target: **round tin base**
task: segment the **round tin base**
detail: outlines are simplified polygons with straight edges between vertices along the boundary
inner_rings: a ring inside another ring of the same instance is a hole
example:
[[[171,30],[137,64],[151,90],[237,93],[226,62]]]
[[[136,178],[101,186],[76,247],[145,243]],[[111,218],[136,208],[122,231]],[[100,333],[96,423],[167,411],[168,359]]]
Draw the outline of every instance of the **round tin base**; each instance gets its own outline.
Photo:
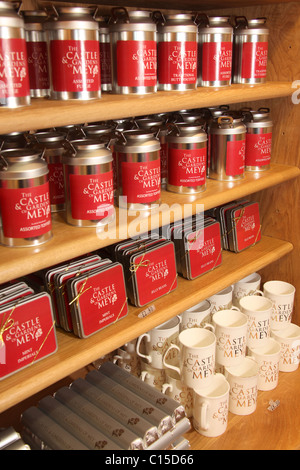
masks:
[[[266,77],[260,78],[248,78],[234,77],[233,79],[233,83],[236,84],[247,84],[249,85],[262,84],[266,83]]]
[[[270,169],[270,164],[266,165],[260,166],[245,166],[245,170],[247,171],[258,172],[266,171],[266,170]]]
[[[77,220],[72,218],[70,214],[66,213],[66,222],[70,225],[83,228],[97,228],[98,232],[101,228],[105,229],[104,228],[115,220],[115,211],[111,216],[104,218],[100,220]]]
[[[33,247],[41,245],[49,241],[52,237],[53,236],[52,231],[50,231],[38,237],[22,238],[23,239],[17,238],[5,237],[2,231],[1,230],[0,237],[0,244],[7,247],[17,247],[21,248],[28,247]]]
[[[244,173],[240,175],[231,176],[225,175],[220,175],[216,174],[211,171],[209,175],[209,178],[215,180],[227,182],[232,182],[240,180],[244,178]]]
[[[204,185],[193,187],[177,186],[169,184],[167,184],[167,191],[173,192],[175,193],[191,195],[200,193],[205,191],[206,189],[206,184]]]
[[[231,80],[221,81],[208,81],[198,80],[198,87],[223,87],[230,86],[231,84]]]
[[[15,97],[1,98],[0,101],[0,106],[1,106],[9,108],[15,108],[19,107],[28,106],[31,104],[31,100],[30,96],[26,96],[24,97]]]
[[[32,89],[31,88],[30,93],[31,98],[42,98],[50,96],[50,90],[48,89]]]
[[[158,90],[161,91],[180,91],[193,90],[197,88],[197,83],[192,83],[194,84],[158,84]]]
[[[125,201],[122,196],[119,196],[118,201],[118,207],[124,209],[135,211],[150,211],[154,210],[158,208],[161,202],[161,200],[160,199],[150,203],[143,203],[145,204],[139,203],[133,203],[127,202],[126,198]]]
[[[118,94],[123,94],[127,95],[132,94],[138,94],[142,95],[156,93],[157,91],[157,86],[150,86],[152,87],[142,86],[135,87],[123,86],[113,85],[112,90],[113,93]]]
[[[50,98],[56,100],[88,100],[97,99],[101,98],[101,90],[90,92],[84,91],[80,92],[76,92],[60,91],[62,92],[51,91]]]

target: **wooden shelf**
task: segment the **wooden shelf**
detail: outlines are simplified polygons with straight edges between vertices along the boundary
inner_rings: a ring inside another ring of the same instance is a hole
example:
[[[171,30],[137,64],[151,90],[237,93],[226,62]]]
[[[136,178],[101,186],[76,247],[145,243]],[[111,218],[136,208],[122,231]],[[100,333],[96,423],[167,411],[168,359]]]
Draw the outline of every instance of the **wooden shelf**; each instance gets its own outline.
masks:
[[[196,108],[264,99],[269,99],[292,96],[293,90],[291,82],[268,82],[265,84],[252,86],[246,85],[233,85],[221,88],[199,88],[195,90],[183,92],[159,92],[149,95],[140,96],[134,95],[125,95],[103,94],[101,99],[82,102],[78,100],[58,101],[46,99],[32,99],[32,105],[14,109],[0,109],[0,124],[1,134],[19,131],[24,131],[89,122],[125,118],[162,112],[171,112],[186,109]]]
[[[292,251],[293,247],[291,243],[268,237],[263,237],[259,243],[238,254],[226,252],[222,253],[222,265],[214,270],[192,281],[188,281],[182,278],[178,278],[178,288],[173,292],[159,299],[154,304],[156,309],[151,314],[143,318],[138,317],[143,308],[130,307],[127,317],[86,339],[80,339],[71,334],[58,330],[57,334],[59,346],[56,353],[7,378],[0,382],[0,412],[4,411],[45,388],[64,378],[129,341],[169,319],[251,273],[259,270],[282,257]]]
[[[107,232],[97,234],[95,228],[81,228],[70,226],[65,222],[63,213],[53,215],[53,238],[45,244],[34,248],[14,248],[0,247],[1,268],[0,273],[0,284],[18,278],[22,276],[71,259],[99,249],[112,244],[123,239],[131,238],[135,233],[137,216],[135,212],[131,215],[125,210],[116,210],[116,221]],[[187,216],[200,212],[248,195],[300,176],[300,169],[296,167],[274,164],[269,171],[258,173],[247,172],[244,179],[234,183],[220,182],[208,179],[207,190],[196,197],[185,196],[169,192],[163,192],[161,208],[149,216],[149,212],[143,218],[139,217],[138,233],[143,233],[176,220],[180,220]]]
[[[225,433],[217,438],[208,438],[200,435],[196,431],[192,430],[184,436],[190,441],[192,450],[300,450],[299,444],[300,422],[299,418],[300,412],[299,390],[300,378],[300,367],[297,371],[290,373],[280,373],[278,386],[274,390],[270,391],[258,392],[257,410],[249,416],[240,416],[229,413],[228,427]],[[279,400],[281,405],[273,411],[268,410],[270,400],[274,401]]]

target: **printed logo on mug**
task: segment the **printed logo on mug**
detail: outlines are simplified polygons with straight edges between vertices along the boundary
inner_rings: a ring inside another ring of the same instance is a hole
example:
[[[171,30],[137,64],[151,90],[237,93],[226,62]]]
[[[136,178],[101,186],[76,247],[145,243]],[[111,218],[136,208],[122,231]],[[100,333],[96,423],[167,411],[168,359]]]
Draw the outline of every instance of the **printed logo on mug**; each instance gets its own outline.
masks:
[[[273,307],[271,317],[271,329],[275,330],[282,329],[286,327],[288,323],[291,323],[294,304],[295,291],[295,287],[287,282],[274,280],[276,281],[269,281],[264,284],[263,289],[264,295],[270,299],[273,303]]]
[[[279,378],[280,345],[279,343],[272,338],[268,338],[267,342],[262,346],[257,348],[249,349],[250,356],[254,358],[258,364],[259,368],[258,385],[258,390],[266,391],[275,389],[277,387]]]
[[[253,273],[248,276],[240,280],[236,283],[234,284],[233,289],[233,305],[239,308],[239,302],[242,297],[249,295],[255,295],[260,288],[261,282],[261,276],[257,273]]]
[[[232,286],[230,286],[225,289],[219,292],[208,298],[208,299],[211,304],[211,312],[212,314],[220,310],[229,309],[232,307],[232,302],[233,290]]]
[[[270,336],[270,325],[272,309],[272,302],[267,298],[263,296],[253,295],[243,297],[240,301],[240,308],[242,312],[246,314],[248,318],[247,337],[247,347],[258,347],[263,345],[267,341]]]
[[[186,329],[197,327],[203,327],[206,323],[210,323],[211,319],[211,303],[207,300],[205,300],[185,311],[180,314],[182,320],[180,328],[182,331]]]
[[[299,365],[300,355],[300,326],[290,323],[285,329],[281,330],[271,330],[271,336],[279,343],[281,348],[279,366],[279,370],[283,372],[292,372],[297,370]]]

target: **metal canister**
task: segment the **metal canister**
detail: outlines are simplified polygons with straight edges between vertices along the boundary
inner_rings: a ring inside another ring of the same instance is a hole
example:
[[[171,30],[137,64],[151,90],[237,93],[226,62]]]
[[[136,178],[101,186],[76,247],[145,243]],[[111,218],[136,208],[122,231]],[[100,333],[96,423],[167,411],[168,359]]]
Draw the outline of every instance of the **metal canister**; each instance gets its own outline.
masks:
[[[267,71],[268,45],[269,30],[266,24],[267,19],[265,17],[248,20],[244,17],[236,17],[236,25],[234,31],[234,54],[233,77],[233,83],[251,84],[264,83],[266,82]]]
[[[50,98],[59,100],[78,99],[88,100],[101,97],[100,60],[100,49],[99,40],[98,23],[93,17],[89,8],[81,7],[71,7],[65,6],[57,9],[57,16],[49,18],[44,27],[47,32],[47,36],[50,66],[51,91]]]
[[[213,87],[227,86],[231,84],[232,64],[233,34],[233,28],[230,24],[228,16],[220,17],[209,17],[206,15],[201,15],[198,19],[199,26],[198,29],[199,52],[198,67],[198,86]]]
[[[68,141],[79,139],[83,137],[84,136],[82,132],[82,125],[78,124],[79,125],[74,125],[58,126],[52,129],[53,130],[60,133],[64,133]]]
[[[245,170],[250,171],[263,171],[270,168],[272,140],[272,131],[273,123],[270,117],[270,112],[269,108],[260,108],[256,111],[252,111],[244,112],[244,122],[247,129],[245,151]]]
[[[28,132],[16,132],[18,131],[7,134],[1,135],[0,136],[0,145],[2,150],[11,149],[19,149],[27,147],[29,142],[28,136]]]
[[[246,127],[242,121],[244,117],[235,117],[227,115],[229,116],[221,116],[211,122],[208,129],[210,140],[210,166],[209,177],[221,181],[233,181],[241,179],[244,177],[245,169],[245,149]]]
[[[62,160],[64,171],[66,206],[66,219],[68,224],[80,227],[96,227],[100,229],[105,227],[115,219],[115,215],[113,191],[112,155],[110,151],[103,142],[99,142],[94,139],[87,139],[83,138],[69,142],[69,148],[63,155]]]
[[[11,108],[29,105],[31,101],[30,96],[30,89],[26,46],[24,21],[19,12],[20,4],[6,1],[0,1],[0,74],[1,78],[0,97],[0,105]]]
[[[50,201],[51,212],[57,212],[65,209],[65,201],[64,178],[62,159],[62,156],[65,151],[65,144],[66,134],[52,131],[46,132],[37,132],[31,137],[34,139],[33,143],[39,150],[44,152],[43,156],[48,165],[49,173],[49,179]]]
[[[173,123],[171,132],[167,135],[168,149],[168,175],[167,190],[170,191],[183,194],[193,194],[203,192],[206,188],[206,174],[207,152],[207,135],[202,126],[194,123]]]
[[[41,152],[31,148],[24,149],[11,149],[2,151],[0,157],[0,202],[1,220],[0,241],[2,245],[13,247],[23,247],[36,246],[47,242],[52,236],[52,228],[48,174],[49,172],[47,163],[41,157]]]
[[[103,16],[97,16],[96,19],[99,25],[99,32],[100,54],[100,60],[101,90],[105,92],[112,90],[112,84],[111,61],[111,57],[110,38],[109,27]]]
[[[153,132],[139,129],[122,132],[120,139],[115,143],[118,171],[118,203],[120,207],[125,207],[131,210],[148,210],[157,208],[160,203],[161,191],[160,147],[160,142]]]
[[[122,94],[149,94],[157,91],[157,60],[156,25],[151,17],[151,13],[146,11],[128,11],[124,8],[113,8],[112,13],[110,28],[112,67],[112,89],[113,93]]]
[[[30,88],[30,95],[34,98],[49,96],[50,92],[50,85],[48,59],[46,32],[45,33],[43,25],[47,20],[48,16],[45,10],[27,10],[22,12],[25,25],[25,33],[29,76]]]
[[[153,118],[149,117],[141,118],[136,119],[135,121],[138,127],[142,129],[152,131],[156,134],[159,139],[161,148],[160,149],[161,174],[161,189],[166,189],[167,185],[167,174],[168,156],[167,143],[166,138],[168,131],[168,125],[167,120],[162,117]]]
[[[158,30],[158,90],[182,90],[195,89],[197,86],[197,58],[198,42],[197,44],[198,35],[197,26],[193,19],[192,15],[183,13],[179,14],[169,14],[165,16],[158,12],[154,12],[158,19],[157,32]]]

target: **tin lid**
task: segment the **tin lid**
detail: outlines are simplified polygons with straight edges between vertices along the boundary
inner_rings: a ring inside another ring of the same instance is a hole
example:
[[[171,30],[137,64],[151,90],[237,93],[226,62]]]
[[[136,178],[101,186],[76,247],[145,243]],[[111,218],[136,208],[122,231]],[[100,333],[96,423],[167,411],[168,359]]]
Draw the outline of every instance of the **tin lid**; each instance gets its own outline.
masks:
[[[22,2],[18,2],[0,1],[0,27],[5,26],[3,27],[13,28],[17,27],[20,28],[24,28],[24,22],[23,17],[20,15],[19,10]]]
[[[25,30],[31,31],[40,30],[38,31],[43,31],[43,24],[47,21],[48,17],[47,11],[43,10],[22,10],[21,13],[24,19],[25,26]]]
[[[78,165],[97,165],[112,162],[112,155],[111,151],[107,148],[106,143],[95,139],[84,138],[80,139],[74,140],[67,142],[66,149],[67,150],[62,157],[62,163],[64,164],[77,166]]]
[[[172,123],[170,126],[170,133],[166,137],[167,142],[179,143],[198,143],[207,141],[207,135],[203,128],[202,124],[197,124],[194,122],[184,122],[180,123]]]
[[[97,138],[106,137],[106,141],[107,141],[114,130],[114,126],[112,124],[111,126],[104,124],[88,124],[82,127],[82,129],[83,133],[89,138]]]
[[[260,108],[257,110],[243,111],[244,121],[248,129],[249,128],[269,127],[273,127],[273,123],[271,119],[270,118],[270,112],[269,108]]]
[[[24,148],[28,145],[28,141],[26,135],[27,137],[28,133],[18,132],[14,132],[4,135],[0,135],[1,148],[2,150],[11,149]]]
[[[207,34],[208,33],[212,34],[216,33],[229,34],[233,34],[233,28],[230,23],[230,16],[214,16],[210,17],[205,14],[201,14],[196,17],[196,23],[198,23],[198,27],[199,33]]]
[[[164,15],[159,12],[154,12],[153,17],[157,22],[158,32],[163,33],[177,33],[181,32],[188,33],[197,33],[197,26],[193,19],[193,15],[186,13],[168,14]]]
[[[37,132],[33,134],[34,138],[40,143],[55,143],[64,141],[66,137],[66,133],[52,131],[49,131],[45,132]]]
[[[267,18],[263,17],[251,19],[248,20],[245,16],[239,16],[235,18],[235,34],[240,35],[245,34],[249,35],[264,34],[264,35],[269,34],[269,30],[267,26],[266,25]]]
[[[0,155],[0,180],[24,179],[35,178],[46,175],[49,172],[47,163],[42,158],[41,152],[31,148],[27,148],[25,149],[13,149],[3,150]]]
[[[164,125],[164,121],[163,120],[147,118],[142,118],[138,119],[135,119],[135,121],[138,127],[142,129],[149,130],[153,132],[157,132],[157,131],[160,127]]]
[[[93,12],[91,8],[87,7],[83,7],[63,6],[56,8],[52,5],[55,16],[50,18],[45,22],[44,27],[47,30],[72,29],[98,30],[99,25],[92,15]]]
[[[239,119],[238,122],[234,122],[234,120],[232,116],[223,115],[211,121],[209,125],[209,133],[211,134],[228,135],[245,133],[246,131],[246,127]]]
[[[132,31],[136,31],[140,30],[144,32],[148,31],[151,32],[156,32],[156,25],[152,18],[150,11],[137,10],[133,11],[129,11],[122,7],[112,8],[111,20],[110,18],[109,27],[111,32]]]
[[[149,130],[139,129],[132,129],[120,133],[120,137],[116,143],[115,150],[124,153],[137,153],[152,152],[160,150],[160,143],[159,139],[155,136],[153,132]]]

